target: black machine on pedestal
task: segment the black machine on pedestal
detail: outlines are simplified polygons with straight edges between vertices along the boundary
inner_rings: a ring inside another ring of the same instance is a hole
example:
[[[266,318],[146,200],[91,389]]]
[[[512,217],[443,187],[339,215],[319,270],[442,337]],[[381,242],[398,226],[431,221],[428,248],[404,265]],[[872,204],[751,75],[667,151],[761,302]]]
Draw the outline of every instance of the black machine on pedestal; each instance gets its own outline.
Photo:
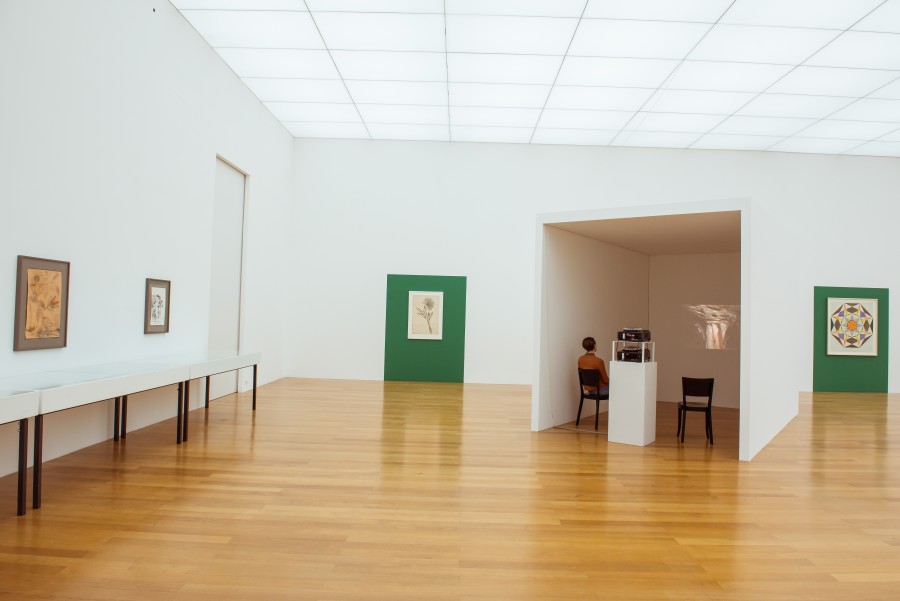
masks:
[[[617,343],[615,346],[615,360],[619,361],[644,362],[653,360],[651,350],[643,343],[651,341],[651,331],[640,328],[624,328],[617,333]]]

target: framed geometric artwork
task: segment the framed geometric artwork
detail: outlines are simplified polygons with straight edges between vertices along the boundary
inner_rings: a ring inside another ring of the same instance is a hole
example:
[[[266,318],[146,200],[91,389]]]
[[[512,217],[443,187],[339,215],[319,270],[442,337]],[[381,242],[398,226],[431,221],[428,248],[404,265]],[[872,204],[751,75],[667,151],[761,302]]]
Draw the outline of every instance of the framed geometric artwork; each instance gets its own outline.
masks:
[[[441,340],[443,336],[443,292],[410,291],[408,309],[408,339],[433,340]]]
[[[147,278],[146,280],[145,297],[144,334],[165,333],[169,332],[170,298],[171,281]]]
[[[827,345],[827,355],[878,356],[878,299],[846,298],[839,298],[829,297],[827,301],[828,330]]]
[[[70,263],[24,256],[18,256],[17,270],[14,339],[13,351],[19,351],[62,348],[67,345],[67,321]]]

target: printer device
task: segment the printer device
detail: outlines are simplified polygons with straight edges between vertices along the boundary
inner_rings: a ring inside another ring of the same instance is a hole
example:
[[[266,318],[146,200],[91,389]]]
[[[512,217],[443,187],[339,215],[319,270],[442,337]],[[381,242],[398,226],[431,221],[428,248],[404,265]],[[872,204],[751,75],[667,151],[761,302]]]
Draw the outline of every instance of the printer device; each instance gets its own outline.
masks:
[[[616,344],[615,359],[619,361],[638,362],[649,361],[651,356],[650,350],[642,347],[641,343],[651,341],[651,331],[640,328],[624,328],[617,333],[617,340],[620,342]]]
[[[646,342],[651,340],[651,334],[649,330],[645,330],[641,328],[624,328],[618,332],[617,339],[621,341],[636,342]]]

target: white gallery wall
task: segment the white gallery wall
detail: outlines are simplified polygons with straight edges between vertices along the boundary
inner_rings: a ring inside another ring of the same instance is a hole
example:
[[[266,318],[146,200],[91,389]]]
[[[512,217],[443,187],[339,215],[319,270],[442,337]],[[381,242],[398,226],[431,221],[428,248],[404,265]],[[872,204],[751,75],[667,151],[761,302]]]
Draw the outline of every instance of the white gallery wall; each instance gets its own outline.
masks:
[[[546,383],[549,387],[549,415],[539,421],[558,425],[574,421],[577,415],[580,396],[576,369],[578,357],[584,353],[580,343],[587,336],[593,336],[597,343],[596,355],[605,361],[608,369],[611,358],[611,342],[623,326],[647,328],[648,324],[648,289],[649,257],[645,255],[549,226],[544,228],[544,288],[542,292],[545,306],[546,331],[551,332],[546,347],[548,370]],[[588,400],[582,411],[582,418],[595,415],[596,403]],[[600,412],[608,411],[608,402],[601,401]]]
[[[206,350],[209,318],[213,195],[217,153],[250,174],[245,232],[244,349],[262,351],[261,383],[282,377],[282,332],[286,302],[271,286],[272,274],[284,272],[283,219],[289,202],[291,137],[168,2],[101,0],[64,1],[4,0],[0,5],[0,69],[3,91],[0,95],[0,171],[2,214],[0,231],[0,376]],[[16,263],[17,254],[71,261],[68,345],[65,349],[12,352]],[[44,458],[52,458],[112,436],[112,403],[102,403],[47,417]],[[148,277],[172,280],[170,334],[143,335],[144,281]],[[128,410],[131,429],[175,415],[175,388],[133,396]],[[15,425],[0,426],[0,474],[15,470]]]
[[[739,253],[682,254],[649,256],[649,304],[650,328],[655,342],[658,365],[657,400],[675,403],[681,401],[682,377],[714,378],[714,406],[740,407],[740,304],[741,258]]]
[[[472,382],[531,383],[534,369],[533,323],[536,215],[548,212],[749,198],[749,304],[753,316],[749,336],[750,393],[745,460],[753,457],[797,412],[797,392],[812,389],[812,297],[814,285],[897,287],[895,227],[900,211],[894,197],[900,186],[900,159],[748,152],[592,147],[297,139],[293,148],[292,251],[297,275],[287,294],[301,309],[286,329],[286,374],[312,377],[381,379],[383,372],[385,276],[388,272],[468,276],[465,380]],[[865,234],[836,227],[836,216],[863,220]],[[891,391],[900,390],[900,356],[891,353]],[[778,348],[773,347],[772,320],[780,322]],[[861,246],[848,249],[848,236]]]

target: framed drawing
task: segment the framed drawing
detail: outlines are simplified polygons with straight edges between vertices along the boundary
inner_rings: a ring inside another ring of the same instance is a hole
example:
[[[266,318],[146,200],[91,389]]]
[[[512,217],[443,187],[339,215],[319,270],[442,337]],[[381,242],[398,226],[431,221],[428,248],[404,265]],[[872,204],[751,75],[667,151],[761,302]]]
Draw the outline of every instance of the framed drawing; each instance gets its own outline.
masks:
[[[443,292],[409,291],[408,318],[408,339],[441,340],[443,332]]]
[[[67,343],[67,322],[70,263],[24,256],[18,256],[16,288],[16,297],[13,351],[20,351],[59,348],[65,347]]]
[[[878,299],[838,298],[827,298],[828,329],[827,355],[878,356]]]
[[[166,333],[169,331],[170,297],[171,281],[146,278],[145,299],[144,334]]]

